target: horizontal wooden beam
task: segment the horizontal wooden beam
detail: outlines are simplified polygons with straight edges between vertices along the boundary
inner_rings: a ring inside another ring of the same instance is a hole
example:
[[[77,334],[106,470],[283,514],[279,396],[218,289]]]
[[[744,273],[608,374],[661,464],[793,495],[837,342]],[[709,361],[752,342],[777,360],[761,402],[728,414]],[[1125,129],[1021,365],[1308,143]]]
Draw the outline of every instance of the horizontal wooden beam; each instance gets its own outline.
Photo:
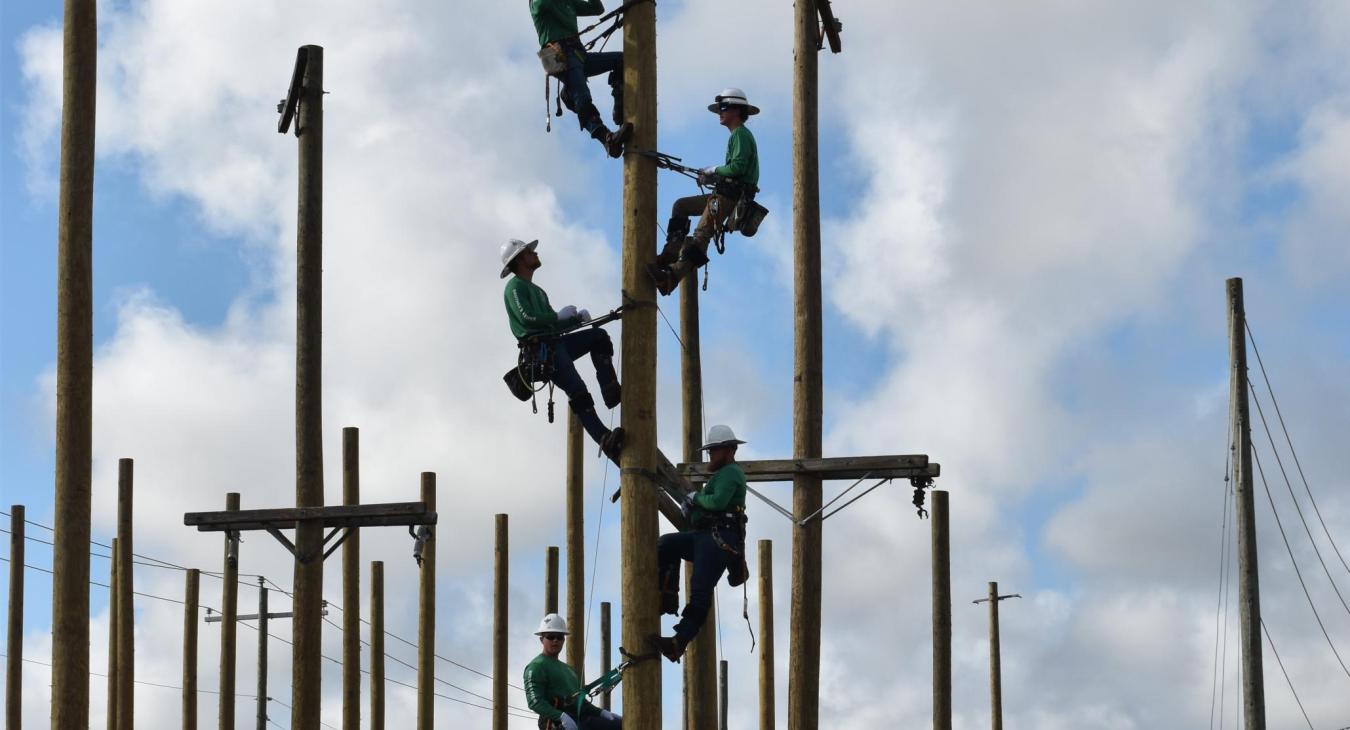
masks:
[[[736,462],[744,471],[748,482],[787,482],[800,475],[813,475],[825,480],[852,480],[864,478],[875,479],[924,477],[935,478],[940,475],[940,465],[929,462],[927,455],[889,455],[875,456],[741,461]],[[680,463],[675,469],[677,474],[692,483],[706,482],[710,476],[708,464],[700,463]]]
[[[300,522],[317,522],[322,528],[339,527],[366,527],[420,525],[433,525],[437,523],[437,513],[427,511],[424,502],[403,502],[378,504],[299,508],[266,509],[185,513],[184,525],[197,527],[199,531],[243,531],[293,528]]]

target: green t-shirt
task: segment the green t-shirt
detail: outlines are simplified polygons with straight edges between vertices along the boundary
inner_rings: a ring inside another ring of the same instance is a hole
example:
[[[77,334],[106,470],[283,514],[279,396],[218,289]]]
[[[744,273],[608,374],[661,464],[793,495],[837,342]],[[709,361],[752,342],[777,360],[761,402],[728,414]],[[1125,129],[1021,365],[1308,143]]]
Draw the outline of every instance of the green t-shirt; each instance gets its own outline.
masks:
[[[691,516],[691,526],[698,528],[707,520],[713,516],[708,513],[719,513],[731,511],[743,511],[746,504],[747,482],[743,470],[734,462],[720,468],[711,476],[702,489],[694,496],[693,501],[696,508]]]
[[[742,125],[733,131],[728,139],[725,164],[716,169],[717,174],[741,183],[757,186],[760,174],[756,142],[753,135],[746,126]]]
[[[555,311],[551,308],[547,295],[541,287],[514,275],[507,283],[504,292],[504,299],[511,331],[517,339],[532,335],[550,333],[563,330],[579,321],[579,317],[560,320]]]
[[[557,720],[563,712],[557,705],[565,706],[568,716],[575,716],[576,696],[580,689],[580,684],[572,668],[554,657],[540,654],[527,665],[524,671],[524,689],[528,706],[533,712],[546,719]],[[598,709],[587,700],[582,705],[582,717],[572,717],[578,721],[597,713]]]
[[[549,44],[578,34],[577,16],[595,16],[603,13],[603,6],[601,0],[530,0],[530,10],[539,38],[540,48]]]

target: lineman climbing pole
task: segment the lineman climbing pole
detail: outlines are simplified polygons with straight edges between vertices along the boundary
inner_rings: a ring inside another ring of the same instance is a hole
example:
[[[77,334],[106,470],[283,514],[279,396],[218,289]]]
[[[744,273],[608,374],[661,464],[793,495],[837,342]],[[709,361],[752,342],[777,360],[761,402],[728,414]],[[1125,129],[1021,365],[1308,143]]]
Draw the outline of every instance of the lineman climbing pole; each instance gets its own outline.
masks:
[[[635,652],[645,652],[648,639],[659,632],[656,553],[657,525],[656,491],[652,476],[656,468],[656,319],[654,286],[644,269],[655,253],[657,170],[653,160],[635,153],[624,156],[622,288],[633,300],[652,304],[625,309],[621,345],[624,381],[621,414],[627,440],[620,461],[621,509],[622,645]],[[656,17],[654,3],[641,3],[628,10],[624,25],[624,119],[635,127],[629,149],[657,149]],[[661,666],[659,660],[636,663],[626,672],[623,688],[625,726],[630,730],[652,730],[661,728]]]

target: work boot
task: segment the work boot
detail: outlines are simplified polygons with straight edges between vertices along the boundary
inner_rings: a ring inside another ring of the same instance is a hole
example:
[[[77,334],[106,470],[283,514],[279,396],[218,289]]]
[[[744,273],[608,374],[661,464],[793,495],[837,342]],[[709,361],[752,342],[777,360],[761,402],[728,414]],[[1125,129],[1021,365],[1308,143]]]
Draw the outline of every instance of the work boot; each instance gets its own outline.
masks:
[[[600,451],[617,465],[624,445],[624,429],[621,427],[616,427],[607,433],[601,440],[599,445]]]
[[[603,401],[607,408],[612,409],[621,404],[621,384],[616,380],[601,387]]]
[[[679,280],[672,275],[670,268],[654,263],[646,265],[647,272],[652,279],[659,293],[664,296],[668,296],[675,289],[678,284]]]
[[[684,652],[687,644],[676,636],[670,637],[658,637],[655,641],[658,649],[661,654],[670,661],[674,663],[678,663]]]
[[[609,132],[606,128],[604,138],[601,140],[605,147],[609,156],[613,158],[618,158],[623,155],[625,146],[632,134],[633,128],[632,124],[626,122],[618,126],[615,131]],[[603,124],[597,131],[604,129]]]

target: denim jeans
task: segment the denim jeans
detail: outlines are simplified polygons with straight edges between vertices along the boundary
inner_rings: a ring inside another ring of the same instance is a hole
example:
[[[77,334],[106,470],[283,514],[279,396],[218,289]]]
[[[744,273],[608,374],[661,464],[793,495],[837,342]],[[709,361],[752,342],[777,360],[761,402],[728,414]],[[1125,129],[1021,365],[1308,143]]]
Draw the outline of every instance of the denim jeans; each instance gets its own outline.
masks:
[[[587,81],[589,77],[608,72],[611,91],[617,97],[622,88],[622,52],[603,52],[587,53],[579,43],[565,43],[564,50],[567,61],[567,69],[562,78],[562,93],[565,104],[577,115],[580,128],[592,135],[602,124],[600,113],[594,105]]]
[[[583,427],[593,440],[599,443],[609,431],[599,418],[596,412],[593,399],[573,362],[584,355],[590,354],[596,370],[597,379],[602,387],[618,380],[613,364],[613,345],[608,333],[599,326],[576,331],[558,338],[551,346],[552,382],[566,393]]]
[[[675,636],[686,644],[695,637],[705,620],[713,602],[713,590],[735,556],[718,545],[709,530],[663,534],[658,540],[658,568],[662,591],[678,592],[680,583],[680,565],[685,559],[693,562],[689,599],[675,628]]]

